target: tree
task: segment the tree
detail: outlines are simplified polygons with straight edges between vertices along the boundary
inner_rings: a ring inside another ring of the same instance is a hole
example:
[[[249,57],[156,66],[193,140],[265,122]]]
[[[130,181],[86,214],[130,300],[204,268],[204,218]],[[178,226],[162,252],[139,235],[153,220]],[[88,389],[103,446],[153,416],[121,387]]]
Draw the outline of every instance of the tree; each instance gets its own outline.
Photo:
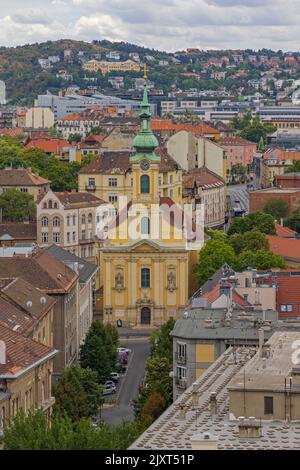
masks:
[[[56,412],[51,416],[51,425],[41,409],[33,409],[25,416],[24,412],[19,412],[12,422],[10,426],[5,429],[3,441],[5,450],[126,450],[139,435],[143,430],[140,423],[132,422],[124,422],[119,426],[114,426],[110,427],[101,422],[98,427],[93,427],[90,420],[86,419],[82,419],[77,422],[73,422],[70,418],[63,416]]]
[[[275,199],[270,199],[266,204],[264,208],[264,212],[273,216],[275,220],[279,220],[288,216],[288,210],[289,209],[288,204],[285,200]]]
[[[16,189],[10,189],[0,194],[0,211],[2,211],[2,216],[3,220],[12,221],[23,221],[34,220],[36,217],[36,207],[33,196],[31,194],[22,192]]]
[[[271,234],[275,235],[276,233],[274,221],[273,217],[269,214],[262,212],[254,212],[244,217],[238,218],[234,218],[232,222],[228,231],[228,235],[231,235],[235,233],[244,233],[251,230],[257,230],[263,233],[267,234]]]
[[[112,337],[109,327],[104,326],[101,322],[97,320],[92,325],[81,348],[80,355],[80,363],[83,368],[89,368],[97,372],[99,381],[102,381],[108,378],[109,374],[114,370],[116,362],[116,346]]]
[[[145,423],[147,422],[147,425],[149,425],[157,419],[162,413],[165,410],[166,406],[166,402],[164,398],[161,394],[157,392],[153,392],[147,399],[141,411],[141,421]]]
[[[82,418],[90,417],[97,414],[103,402],[102,393],[104,392],[98,382],[98,377],[97,373],[89,369],[84,369],[78,366],[72,366],[63,370],[59,383],[53,387],[53,392],[56,399],[54,409],[62,414],[66,414],[72,421],[77,421]]]
[[[199,285],[204,284],[214,273],[217,270],[225,263],[233,266],[235,264],[236,258],[234,251],[226,239],[222,240],[221,238],[215,238],[207,241],[205,245],[200,251],[199,256],[199,260],[195,267],[195,274],[197,278]]]
[[[241,270],[245,269],[250,266],[254,268],[264,270],[274,268],[279,268],[284,269],[286,266],[284,259],[280,256],[268,251],[258,250],[254,252],[252,251],[248,251],[241,253],[237,260],[237,269]]]
[[[300,172],[300,160],[294,160],[292,164],[293,165],[289,165],[285,170],[285,173],[296,173]]]
[[[294,211],[293,212],[289,217],[284,220],[284,225],[297,232],[298,233],[300,233],[300,208],[299,208]]]
[[[257,230],[253,230],[243,233],[237,233],[231,236],[229,240],[231,245],[234,249],[236,256],[245,251],[250,251],[254,252],[259,250],[268,251],[269,249],[269,243],[264,234]]]

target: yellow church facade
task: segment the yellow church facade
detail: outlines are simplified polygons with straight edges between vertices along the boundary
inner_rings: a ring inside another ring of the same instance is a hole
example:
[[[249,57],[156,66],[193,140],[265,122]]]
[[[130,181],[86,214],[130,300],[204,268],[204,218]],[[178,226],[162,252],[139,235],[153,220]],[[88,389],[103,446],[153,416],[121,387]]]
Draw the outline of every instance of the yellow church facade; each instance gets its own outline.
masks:
[[[157,152],[158,142],[151,129],[151,117],[145,81],[141,117],[141,127],[133,143],[136,152],[131,154],[129,158],[131,166],[131,197],[123,207],[119,208],[117,216],[110,221],[107,230],[107,237],[100,248],[100,261],[103,289],[103,322],[117,324],[129,327],[145,327],[152,328],[159,327],[170,318],[177,318],[185,309],[189,296],[190,251],[187,246],[182,205],[171,197],[162,195],[160,191],[159,177],[161,176],[161,155]]]

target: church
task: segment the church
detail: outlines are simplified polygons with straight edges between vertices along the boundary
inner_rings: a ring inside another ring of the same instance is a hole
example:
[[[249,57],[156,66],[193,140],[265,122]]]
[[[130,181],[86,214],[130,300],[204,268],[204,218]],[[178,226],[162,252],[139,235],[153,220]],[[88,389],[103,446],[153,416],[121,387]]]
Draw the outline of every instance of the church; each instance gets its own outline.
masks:
[[[131,200],[126,200],[123,207],[118,210],[117,215],[109,225],[107,237],[100,250],[100,265],[103,288],[103,322],[135,328],[146,327],[152,328],[159,327],[170,318],[176,319],[187,305],[189,294],[189,274],[191,259],[191,252],[187,247],[183,207],[169,197],[161,196],[159,192],[159,178],[160,154],[156,152],[159,144],[151,128],[151,114],[148,100],[147,81],[145,73],[143,100],[141,104],[140,129],[133,142],[134,152],[130,157],[132,172],[132,185]]]

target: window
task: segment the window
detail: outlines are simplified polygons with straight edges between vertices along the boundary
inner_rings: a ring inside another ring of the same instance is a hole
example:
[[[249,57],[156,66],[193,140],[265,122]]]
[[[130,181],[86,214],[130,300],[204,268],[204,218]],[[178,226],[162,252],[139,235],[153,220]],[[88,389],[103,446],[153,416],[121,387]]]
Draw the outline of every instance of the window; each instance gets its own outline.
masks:
[[[110,178],[109,177],[108,182],[109,187],[117,187],[117,178]]]
[[[77,224],[76,223],[76,217],[77,216],[73,215],[73,225]]]
[[[84,225],[86,222],[86,218],[84,213],[82,216],[82,224]]]
[[[60,218],[56,216],[56,217],[53,218],[53,226],[55,227],[59,227],[60,225]]]
[[[95,187],[95,178],[89,178],[88,181],[88,186],[91,187]]]
[[[182,367],[177,367],[177,378],[180,380],[185,380],[186,378],[186,368]]]
[[[141,220],[141,234],[144,235],[150,235],[150,221],[148,217],[143,217]]]
[[[272,415],[274,411],[273,408],[273,397],[264,396],[264,414],[268,415]]]
[[[92,217],[93,219],[92,213],[89,213],[88,216],[88,222],[89,224],[92,223]]]
[[[56,243],[60,243],[60,233],[58,232],[53,232],[53,242]]]
[[[150,288],[150,269],[148,268],[142,268],[141,273],[141,287],[144,288]]]
[[[42,233],[42,243],[48,243],[48,233],[46,232],[47,233]]]
[[[76,234],[74,231],[72,235],[73,242],[77,241],[76,240]]]
[[[86,234],[85,230],[82,230],[81,239],[84,240],[86,239]]]
[[[23,188],[25,187],[21,188],[20,187],[20,191],[26,193],[28,192],[28,188]]]
[[[67,216],[67,226],[70,226],[70,216]]]
[[[67,241],[69,244],[70,240],[70,232],[67,232]]]
[[[182,358],[186,356],[186,344],[184,343],[177,343],[177,356],[181,358]]]
[[[280,307],[280,311],[283,312],[292,312],[293,310],[293,305],[291,304],[281,304]]]
[[[144,194],[149,194],[150,192],[150,179],[148,175],[142,175],[140,179],[141,193]]]
[[[109,198],[109,202],[112,203],[116,203],[118,199],[117,195],[113,194],[110,194],[108,200]]]
[[[52,200],[49,200],[48,204],[48,208],[51,209],[52,209]]]
[[[169,178],[169,183],[172,184],[173,182],[173,175],[170,175]]]
[[[48,227],[49,223],[49,222],[47,217],[42,217],[41,223],[42,225],[42,227]]]

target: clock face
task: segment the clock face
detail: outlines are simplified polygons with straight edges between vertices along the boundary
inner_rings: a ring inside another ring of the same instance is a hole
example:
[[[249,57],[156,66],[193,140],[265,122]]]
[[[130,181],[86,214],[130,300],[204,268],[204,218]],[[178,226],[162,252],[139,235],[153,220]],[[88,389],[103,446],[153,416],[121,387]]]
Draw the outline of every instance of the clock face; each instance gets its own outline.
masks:
[[[143,171],[147,171],[149,169],[150,165],[148,161],[145,160],[140,163],[140,167]]]

